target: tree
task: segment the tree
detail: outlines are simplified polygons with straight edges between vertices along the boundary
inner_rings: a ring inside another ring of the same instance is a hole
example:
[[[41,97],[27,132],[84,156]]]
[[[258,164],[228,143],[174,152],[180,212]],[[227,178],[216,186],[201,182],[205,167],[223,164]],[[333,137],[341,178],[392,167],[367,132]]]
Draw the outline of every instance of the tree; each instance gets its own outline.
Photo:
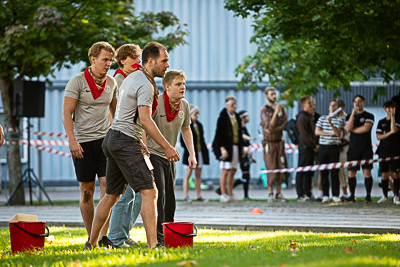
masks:
[[[89,62],[87,55],[88,50],[93,43],[99,41],[107,41],[116,47],[126,43],[136,43],[142,47],[149,41],[153,40],[161,42],[169,49],[186,43],[184,38],[188,33],[185,25],[181,25],[178,18],[170,12],[155,13],[149,12],[134,16],[134,0],[114,1],[83,0],[79,1],[63,0],[7,0],[0,2],[0,87],[4,107],[5,127],[18,128],[18,118],[12,115],[13,81],[21,79],[31,79],[37,77],[46,77],[46,81],[49,82],[49,78],[55,70],[83,61]],[[9,173],[9,190],[15,186],[22,176],[19,145],[7,145],[7,161]],[[9,204],[25,204],[23,188],[21,186]],[[17,133],[7,138],[19,140],[19,134]]]
[[[307,0],[303,1],[231,0],[225,0],[225,8],[234,11],[236,16],[249,17],[254,18],[254,35],[250,41],[258,46],[254,55],[246,56],[241,66],[237,67],[236,74],[242,76],[237,87],[244,87],[249,85],[252,90],[258,88],[257,83],[261,81],[268,75],[272,85],[279,86],[285,90],[284,96],[288,98],[290,106],[303,95],[314,95],[321,87],[332,90],[338,95],[341,86],[346,90],[351,90],[350,82],[367,80],[373,77],[382,77],[386,83],[399,79],[400,63],[399,58],[400,54],[399,37],[398,33],[400,29],[400,4],[394,0],[377,1],[371,0],[331,0],[327,1]],[[375,93],[381,94],[385,92],[382,88]]]

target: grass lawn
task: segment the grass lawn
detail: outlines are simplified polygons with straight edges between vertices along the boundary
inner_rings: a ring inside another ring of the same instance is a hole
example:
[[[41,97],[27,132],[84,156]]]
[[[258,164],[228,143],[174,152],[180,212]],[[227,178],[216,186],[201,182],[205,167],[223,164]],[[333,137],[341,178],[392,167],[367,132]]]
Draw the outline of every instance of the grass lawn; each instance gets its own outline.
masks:
[[[139,247],[126,249],[110,250],[97,249],[93,251],[81,251],[87,238],[84,228],[50,227],[50,234],[54,236],[54,242],[46,240],[44,250],[14,254],[10,253],[11,248],[8,228],[0,228],[0,266],[134,266],[138,265],[161,266],[238,266],[242,267],[247,266],[305,266],[309,267],[338,266],[400,266],[400,235],[389,234],[381,235],[371,234],[321,233],[286,231],[227,231],[199,229],[198,236],[194,238],[194,248],[165,249],[145,249],[145,233],[143,228],[136,228],[131,231],[132,240],[139,241]]]

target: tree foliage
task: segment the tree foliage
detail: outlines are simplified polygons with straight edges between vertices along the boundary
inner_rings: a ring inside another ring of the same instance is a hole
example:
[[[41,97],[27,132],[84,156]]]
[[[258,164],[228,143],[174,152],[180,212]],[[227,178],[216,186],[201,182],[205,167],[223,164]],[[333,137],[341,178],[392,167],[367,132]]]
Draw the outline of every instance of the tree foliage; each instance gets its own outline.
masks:
[[[392,0],[379,1],[369,0],[334,0],[324,1],[310,0],[300,1],[234,0],[225,0],[226,8],[235,12],[235,16],[250,17],[254,18],[254,35],[250,41],[258,46],[255,54],[245,57],[241,66],[236,69],[236,75],[242,75],[238,87],[244,87],[249,85],[251,89],[258,88],[257,83],[263,80],[268,75],[271,84],[283,88],[290,105],[296,99],[306,94],[314,94],[322,87],[339,92],[340,87],[350,91],[350,81],[363,81],[375,77],[382,77],[387,84],[395,79],[399,79],[400,63],[398,59],[400,55],[399,37],[400,23],[400,5],[398,1]]]
[[[5,127],[18,127],[18,119],[12,115],[12,99],[13,81],[20,79],[28,79],[39,77],[49,78],[55,70],[83,61],[89,62],[87,54],[90,46],[96,41],[108,41],[116,48],[125,43],[136,43],[142,47],[148,42],[154,40],[161,42],[170,50],[179,45],[186,43],[184,38],[188,33],[185,25],[181,24],[176,16],[170,12],[143,12],[135,16],[134,0],[116,1],[80,0],[82,1],[60,0],[8,0],[0,2],[0,86],[4,108],[5,122]],[[11,188],[21,176],[20,156],[18,146],[7,146],[7,157]],[[20,205],[23,197],[19,196],[15,202]]]

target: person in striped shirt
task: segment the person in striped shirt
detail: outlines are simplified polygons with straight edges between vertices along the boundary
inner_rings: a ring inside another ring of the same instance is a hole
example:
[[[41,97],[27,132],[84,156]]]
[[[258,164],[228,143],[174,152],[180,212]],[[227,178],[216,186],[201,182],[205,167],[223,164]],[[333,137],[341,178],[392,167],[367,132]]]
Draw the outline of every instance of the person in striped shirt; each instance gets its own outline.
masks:
[[[319,142],[318,160],[319,164],[335,163],[339,162],[341,139],[341,135],[344,128],[344,119],[339,116],[339,112],[335,112],[339,107],[337,100],[331,100],[329,107],[329,115],[320,116],[316,124],[315,134],[320,137]],[[333,169],[331,170],[321,170],[321,178],[323,193],[322,203],[329,203],[329,189],[330,185],[329,180],[329,173],[331,176],[332,201],[336,203],[340,202],[339,193],[340,193],[339,178],[339,169]]]

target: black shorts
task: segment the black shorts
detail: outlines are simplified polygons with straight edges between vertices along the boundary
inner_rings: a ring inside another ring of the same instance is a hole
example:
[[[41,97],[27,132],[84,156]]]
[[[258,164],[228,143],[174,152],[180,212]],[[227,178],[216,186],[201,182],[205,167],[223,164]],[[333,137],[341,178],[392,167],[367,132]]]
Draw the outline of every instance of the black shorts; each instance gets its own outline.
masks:
[[[380,173],[381,172],[388,172],[390,171],[395,172],[399,172],[400,170],[400,159],[396,160],[382,162],[379,162]]]
[[[354,149],[350,150],[349,148],[347,155],[347,161],[355,161],[362,160],[373,159],[373,154],[372,147],[369,148],[361,150],[356,150]],[[373,168],[373,164],[364,164],[366,165],[361,165],[362,169],[371,169]],[[348,167],[348,170],[358,171],[360,168],[360,166],[351,166],[353,167]]]
[[[135,192],[141,191],[139,190],[156,188],[153,173],[154,172],[147,167],[141,148],[140,141],[124,134],[122,132],[110,129],[107,134],[102,145],[104,153],[107,158],[107,167],[106,190],[106,194],[118,195],[124,193],[128,183]]]
[[[106,158],[101,148],[102,144],[104,138],[96,140],[82,143],[80,143],[83,150],[83,158],[73,158],[73,162],[75,167],[75,171],[78,182],[94,182],[97,174],[97,178],[106,176]]]

